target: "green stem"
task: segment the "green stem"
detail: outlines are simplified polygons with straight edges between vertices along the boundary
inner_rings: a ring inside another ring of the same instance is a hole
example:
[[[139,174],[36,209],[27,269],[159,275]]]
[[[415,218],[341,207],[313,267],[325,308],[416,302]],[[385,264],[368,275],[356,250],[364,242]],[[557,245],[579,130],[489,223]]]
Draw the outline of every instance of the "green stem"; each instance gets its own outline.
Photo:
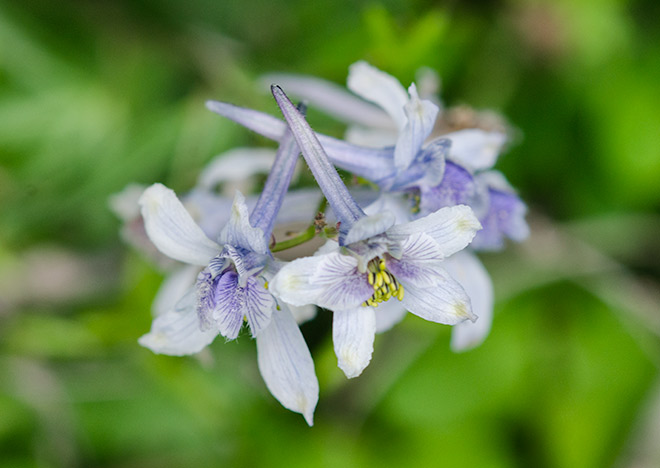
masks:
[[[311,224],[309,227],[294,237],[277,243],[269,250],[274,253],[288,249],[304,243],[314,238],[316,234],[316,228],[315,224]],[[317,208],[317,212],[325,213],[327,206],[327,199],[323,196]]]

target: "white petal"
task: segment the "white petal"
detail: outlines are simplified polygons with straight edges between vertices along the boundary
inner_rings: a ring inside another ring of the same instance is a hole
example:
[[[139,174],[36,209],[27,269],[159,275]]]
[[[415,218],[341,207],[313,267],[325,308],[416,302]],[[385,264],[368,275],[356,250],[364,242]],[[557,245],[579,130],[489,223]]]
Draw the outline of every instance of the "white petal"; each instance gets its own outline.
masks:
[[[373,289],[368,283],[365,274],[359,272],[357,268],[357,261],[354,257],[337,253],[320,255],[298,259],[284,266],[273,279],[269,287],[271,292],[277,297],[290,304],[297,305],[315,304],[332,310],[353,308],[358,306],[372,295]]]
[[[466,251],[462,251],[452,256],[445,261],[445,266],[450,275],[461,284],[470,298],[473,312],[480,318],[475,322],[466,321],[453,326],[451,341],[451,349],[456,352],[468,350],[481,344],[490,332],[493,315],[493,288],[491,279],[487,271],[476,255]]]
[[[262,230],[251,226],[249,220],[249,215],[244,196],[237,190],[234,200],[229,221],[223,230],[219,238],[221,243],[243,248],[261,254],[268,254],[268,247]]]
[[[364,210],[367,215],[374,215],[381,212],[388,211],[394,214],[396,220],[396,224],[401,224],[409,222],[412,215],[409,202],[400,194],[395,194],[382,191],[378,198],[373,202],[367,206]]]
[[[258,365],[262,376],[270,392],[285,408],[302,414],[309,425],[313,425],[313,414],[318,400],[319,386],[315,373],[313,360],[303,337],[298,327],[286,306],[282,306],[282,310],[274,310],[270,324],[256,338],[258,358]]]
[[[404,318],[407,313],[401,302],[395,299],[390,299],[390,300],[379,305],[376,309],[376,333],[382,333],[387,331],[400,322]]]
[[[216,329],[201,331],[199,319],[193,302],[183,310],[171,310],[155,318],[152,324],[151,331],[143,336],[138,340],[139,344],[150,349],[155,353],[176,356],[180,356],[198,353],[215,339],[218,333]]]
[[[442,279],[438,278],[437,271],[442,269],[444,264],[443,259],[444,257],[437,243],[429,236],[423,233],[417,233],[408,237],[402,246],[402,254],[400,259],[391,258],[387,262],[387,266],[390,271],[399,280],[413,283],[419,287],[432,286]]]
[[[506,141],[506,135],[500,132],[491,131],[491,132],[478,129],[465,129],[442,136],[448,138],[452,141],[449,157],[456,162],[472,170],[482,170],[491,168],[495,163]]]
[[[355,222],[343,240],[343,244],[348,245],[363,240],[367,239],[376,235],[381,234],[394,225],[396,221],[395,216],[391,211],[384,211],[373,215],[364,217]]]
[[[376,330],[376,321],[374,307],[361,307],[345,310],[333,310],[333,338],[334,348],[338,361],[339,368],[343,370],[347,378],[353,378],[359,376],[369,363],[373,352],[373,346]]]
[[[405,169],[410,165],[417,154],[420,150],[425,140],[432,132],[439,109],[436,105],[427,100],[420,100],[414,84],[412,84],[409,89],[411,99],[405,105],[404,110],[406,117],[406,122],[404,127],[401,131],[396,144],[394,156],[395,166],[400,169]]]
[[[417,220],[404,224],[394,226],[387,231],[388,236],[401,240],[410,235],[417,232],[425,233],[434,239],[438,244],[444,256],[449,256],[465,247],[470,243],[481,226],[470,207],[463,204],[451,207],[446,207]]]
[[[212,190],[220,183],[230,181],[242,181],[256,174],[267,174],[272,166],[275,157],[276,151],[268,148],[236,148],[219,155],[212,160],[203,170],[198,179],[198,184],[201,188]]]
[[[347,82],[347,86],[351,91],[365,99],[376,104],[386,111],[395,122],[398,128],[401,129],[405,126],[407,120],[404,111],[404,107],[408,101],[408,95],[404,87],[395,78],[363,61],[360,61],[353,64],[349,67],[349,74]]]
[[[197,266],[185,266],[176,270],[169,275],[161,285],[152,304],[152,312],[154,316],[159,316],[173,309],[175,305],[195,284],[199,269]]]
[[[437,269],[436,273],[438,280],[435,285],[420,287],[410,282],[401,279],[400,283],[404,286],[403,306],[410,312],[432,322],[454,325],[467,320],[476,320],[476,316],[471,311],[470,299],[459,283],[454,280],[442,269]]]
[[[161,184],[154,184],[144,192],[139,202],[144,220],[146,231],[150,239],[161,252],[176,260],[195,265],[205,266],[220,251],[220,247],[208,238],[179,201],[174,192]]]
[[[261,82],[269,87],[274,83],[287,90],[288,94],[307,100],[315,107],[342,121],[372,127],[381,127],[394,129],[392,119],[379,108],[357,97],[334,83],[321,79],[309,76],[273,73],[262,77]]]

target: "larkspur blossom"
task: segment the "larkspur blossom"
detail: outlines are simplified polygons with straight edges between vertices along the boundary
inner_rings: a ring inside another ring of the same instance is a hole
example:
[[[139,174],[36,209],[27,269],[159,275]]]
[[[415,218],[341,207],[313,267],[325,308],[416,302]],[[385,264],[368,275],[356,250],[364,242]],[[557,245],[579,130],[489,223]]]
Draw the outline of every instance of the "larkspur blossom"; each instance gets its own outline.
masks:
[[[427,320],[451,325],[478,318],[472,313],[469,298],[463,289],[442,267],[442,260],[466,247],[481,226],[469,207],[462,205],[442,209],[425,217],[403,224],[395,224],[395,214],[385,211],[368,217],[351,196],[328,159],[321,144],[308,124],[279,87],[274,86],[273,93],[310,168],[339,221],[339,242],[326,245],[317,255],[296,260],[284,266],[271,281],[272,293],[289,304],[300,305],[311,303],[333,310],[333,340],[340,367],[349,378],[360,374],[370,361],[376,329],[377,308],[380,303],[399,300],[408,311]]]
[[[350,67],[348,87],[363,100],[321,80],[298,77],[277,76],[297,87],[297,93],[346,120],[357,122],[364,128],[372,123],[376,128],[375,134],[383,136],[382,144],[396,142],[396,147],[368,148],[351,145],[322,135],[318,136],[333,163],[376,183],[383,192],[408,194],[414,205],[397,221],[402,222],[431,213],[442,207],[467,204],[473,208],[484,228],[477,235],[470,247],[479,250],[497,250],[503,248],[505,237],[519,242],[528,236],[529,230],[524,218],[526,207],[500,173],[491,169],[507,138],[503,132],[477,129],[460,130],[425,143],[431,136],[438,108],[433,102],[419,97],[413,83],[407,92],[393,77],[363,62],[359,62]],[[451,347],[457,351],[473,347],[481,343],[488,333],[492,319],[492,283],[485,269],[474,255],[466,253],[450,263],[458,265],[458,271],[469,270],[470,274],[461,276],[461,282],[475,299],[475,310],[481,318],[478,324],[465,323],[455,327]],[[208,106],[211,110],[228,117],[276,141],[284,130],[283,123],[274,117],[222,103],[210,102]],[[394,323],[406,312],[390,307],[393,311],[386,324]],[[379,324],[379,329],[384,330],[388,326]],[[371,135],[372,144],[378,141]]]
[[[302,414],[310,426],[318,397],[318,385],[311,356],[303,337],[286,303],[273,297],[267,288],[267,282],[278,268],[268,248],[274,221],[291,179],[299,150],[291,136],[283,139],[265,187],[250,216],[243,196],[237,191],[231,210],[230,218],[216,242],[208,238],[179,201],[174,192],[157,183],[146,190],[140,200],[146,231],[150,239],[162,253],[178,261],[203,268],[197,279],[196,287],[183,296],[170,310],[157,316],[152,325],[151,331],[140,339],[141,344],[158,353],[180,355],[196,353],[212,342],[219,333],[228,339],[236,338],[245,320],[256,342],[259,369],[269,390],[284,407]]]

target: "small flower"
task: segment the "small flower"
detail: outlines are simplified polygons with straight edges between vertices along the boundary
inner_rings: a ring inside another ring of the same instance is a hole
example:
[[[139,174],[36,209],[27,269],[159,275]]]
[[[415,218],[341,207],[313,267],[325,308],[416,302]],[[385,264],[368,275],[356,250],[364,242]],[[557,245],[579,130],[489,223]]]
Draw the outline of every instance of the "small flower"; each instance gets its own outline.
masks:
[[[217,243],[208,238],[179,201],[173,192],[160,184],[155,184],[146,190],[140,200],[147,235],[160,251],[173,259],[203,268],[197,279],[196,287],[183,296],[170,311],[157,316],[149,333],[140,339],[140,343],[158,353],[180,355],[196,353],[209,344],[219,333],[228,339],[236,338],[245,320],[257,344],[259,368],[269,390],[288,409],[301,413],[310,425],[318,398],[318,385],[311,356],[300,331],[287,305],[275,299],[266,287],[276,268],[268,248],[268,244],[274,221],[292,176],[298,151],[294,141],[289,137],[281,146],[263,192],[250,216],[243,196],[237,192],[228,222],[220,235]]]
[[[312,257],[295,260],[282,268],[271,282],[271,289],[276,296],[293,305],[313,304],[333,310],[333,337],[340,366],[349,378],[360,374],[370,360],[376,328],[375,313],[379,304],[390,301],[400,301],[410,312],[430,321],[452,325],[467,320],[477,320],[471,310],[469,298],[459,284],[448,275],[442,267],[442,260],[467,246],[481,226],[469,207],[462,205],[440,210],[425,217],[405,224],[395,225],[395,215],[387,211],[368,217],[355,202],[328,161],[322,147],[301,115],[278,87],[273,87],[273,93],[317,181],[341,223],[339,243],[326,247],[325,251]]]

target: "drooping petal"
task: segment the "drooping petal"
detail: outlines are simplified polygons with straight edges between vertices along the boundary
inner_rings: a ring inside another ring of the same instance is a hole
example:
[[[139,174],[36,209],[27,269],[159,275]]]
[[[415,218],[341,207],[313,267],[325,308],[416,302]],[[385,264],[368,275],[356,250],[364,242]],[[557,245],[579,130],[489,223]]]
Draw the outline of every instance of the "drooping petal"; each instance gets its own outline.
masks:
[[[454,326],[452,330],[451,343],[451,349],[456,352],[465,351],[480,345],[490,332],[493,315],[493,286],[489,275],[484,266],[475,255],[467,251],[461,251],[445,260],[445,267],[451,276],[461,284],[470,298],[473,312],[479,317],[475,322],[465,321]]]
[[[346,122],[371,127],[378,127],[394,129],[392,119],[380,108],[355,96],[336,84],[319,78],[301,75],[296,75],[275,73],[263,76],[261,81],[264,85],[276,83],[294,96],[309,101],[311,105],[340,120]]]
[[[373,215],[364,217],[355,222],[346,235],[343,240],[343,245],[348,245],[381,234],[394,225],[396,221],[395,216],[391,211],[384,211]]]
[[[219,331],[211,329],[203,331],[200,326],[200,321],[195,309],[194,294],[189,294],[178,304],[176,310],[173,306],[169,311],[155,317],[150,332],[144,335],[138,340],[139,344],[150,349],[155,353],[176,356],[180,356],[192,354],[199,352],[214,340]]]
[[[195,281],[199,272],[199,267],[190,265],[192,266],[185,266],[174,271],[169,275],[161,285],[152,304],[152,312],[154,316],[159,316],[173,309],[179,300],[195,285]]]
[[[407,312],[400,301],[392,299],[379,305],[376,309],[376,333],[382,333],[390,329],[404,318]]]
[[[464,129],[445,135],[444,138],[449,138],[452,142],[450,153],[452,160],[472,170],[483,170],[491,168],[495,163],[507,139],[504,133],[493,131],[486,131],[478,129]]]
[[[376,330],[376,321],[374,307],[360,307],[344,310],[334,309],[333,314],[333,342],[339,368],[344,372],[347,378],[353,378],[359,376],[369,363],[373,352],[373,346]]]
[[[365,274],[359,272],[357,268],[357,260],[353,257],[335,252],[327,254],[298,259],[284,266],[271,281],[269,288],[273,294],[289,304],[298,305],[315,304],[319,306],[335,310],[352,308],[358,306],[373,294],[373,289],[368,283]]]
[[[424,233],[420,232],[412,235],[407,238],[403,244],[402,249],[403,253],[400,259],[388,258],[387,263],[388,270],[400,281],[412,282],[419,287],[434,285],[438,280],[436,270],[441,269],[442,267],[443,254],[438,245],[431,237]]]
[[[221,243],[230,245],[241,248],[264,255],[268,253],[268,246],[262,230],[250,225],[249,218],[248,209],[246,205],[244,196],[237,190],[232,207],[230,219],[219,237]]]
[[[424,232],[437,242],[444,257],[448,256],[464,248],[471,242],[481,225],[469,207],[465,205],[443,208],[424,217],[408,223],[394,226],[387,231],[388,236],[394,239],[404,240],[408,236],[418,232]]]
[[[258,367],[269,391],[285,408],[302,414],[309,425],[313,426],[313,414],[318,400],[319,386],[315,373],[313,360],[305,341],[295,321],[285,306],[281,306],[281,310],[274,310],[270,323],[256,338],[258,361]]]
[[[146,231],[151,240],[161,252],[176,260],[195,265],[205,266],[219,251],[220,247],[208,238],[179,201],[174,192],[161,184],[154,184],[145,191],[139,201]]]
[[[473,176],[464,168],[450,161],[446,161],[443,178],[440,183],[429,187],[422,190],[421,197],[420,208],[422,213],[430,213],[445,207],[469,203],[475,194],[475,182]]]
[[[404,111],[404,107],[408,101],[408,96],[404,87],[395,78],[363,61],[360,61],[353,64],[349,67],[349,73],[347,81],[347,86],[351,91],[365,99],[376,104],[387,112],[394,121],[400,130],[404,127],[407,119]]]
[[[217,156],[208,164],[200,174],[198,178],[198,187],[208,190],[214,190],[218,184],[225,182],[238,181],[242,181],[256,174],[267,174],[275,158],[275,151],[269,148],[236,148]]]
[[[444,269],[437,268],[435,272],[437,280],[435,284],[430,286],[419,286],[402,278],[400,280],[405,292],[402,302],[404,307],[410,312],[432,322],[454,325],[467,320],[476,320],[477,318],[472,312],[469,297],[459,283],[452,279]]]
[[[253,277],[249,277],[245,286],[241,287],[238,280],[238,275],[232,271],[227,271],[220,276],[215,284],[214,307],[212,315],[217,327],[222,335],[231,340],[237,337],[245,316],[253,336],[257,336],[269,323],[275,303],[271,295],[265,287],[263,280]]]
[[[415,157],[420,150],[425,140],[432,132],[439,109],[436,105],[429,101],[420,99],[417,93],[416,87],[413,83],[409,88],[410,100],[405,104],[404,109],[406,120],[405,126],[401,130],[395,148],[394,159],[395,165],[398,169],[403,170],[410,166]]]

